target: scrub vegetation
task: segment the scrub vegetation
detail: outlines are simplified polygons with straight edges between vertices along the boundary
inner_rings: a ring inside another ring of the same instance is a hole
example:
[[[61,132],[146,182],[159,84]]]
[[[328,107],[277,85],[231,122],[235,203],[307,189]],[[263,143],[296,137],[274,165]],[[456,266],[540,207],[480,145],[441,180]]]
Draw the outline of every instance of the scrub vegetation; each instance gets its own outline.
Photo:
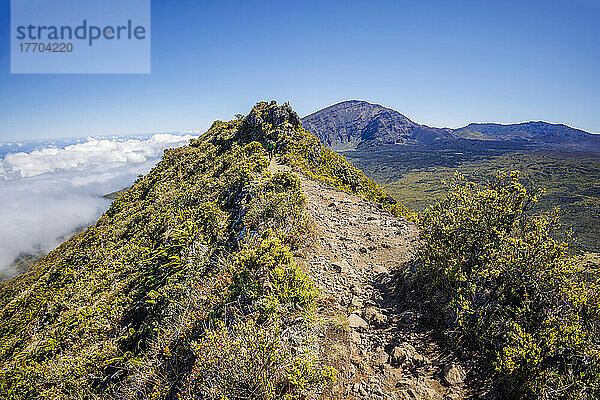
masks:
[[[412,268],[406,270],[407,278],[418,291],[423,293],[424,307],[431,315],[432,322],[445,332],[445,339],[459,351],[478,361],[481,367],[486,368],[502,398],[539,398],[592,399],[600,395],[600,286],[598,265],[570,254],[567,242],[556,240],[551,232],[556,228],[557,217],[539,217],[531,212],[537,201],[536,193],[527,191],[519,181],[517,172],[501,174],[479,186],[457,175],[448,183],[449,191],[443,199],[425,210],[420,217],[422,247]]]
[[[301,398],[304,391],[318,392],[335,380],[335,370],[323,364],[310,346],[316,290],[311,280],[294,261],[291,253],[312,240],[313,233],[304,209],[304,199],[297,176],[291,172],[269,173],[267,144],[275,144],[276,156],[312,177],[353,193],[359,193],[398,212],[403,211],[391,197],[342,157],[321,147],[317,139],[303,130],[295,113],[287,106],[259,102],[248,115],[229,122],[216,121],[205,135],[184,147],[168,150],[156,167],[127,190],[119,193],[108,211],[93,226],[71,238],[18,277],[2,285],[0,297],[0,392],[12,399],[142,398],[163,399],[181,398],[256,399]],[[290,344],[290,332],[302,332],[300,344]]]
[[[442,182],[451,180],[457,171],[473,182],[484,183],[495,176],[498,171],[520,171],[522,184],[529,190],[544,189],[538,195],[538,203],[534,211],[540,215],[551,216],[557,209],[559,229],[554,232],[562,239],[566,239],[570,232],[575,240],[571,248],[591,252],[600,252],[600,156],[596,153],[545,151],[526,151],[507,148],[483,148],[480,143],[475,142],[460,148],[455,147],[426,149],[415,149],[403,151],[397,149],[367,148],[343,154],[378,182],[398,201],[414,211],[421,211],[445,197],[448,188]]]
[[[297,173],[375,202],[399,217],[416,221],[421,231],[415,259],[402,272],[402,282],[420,295],[420,302],[432,322],[459,354],[474,361],[480,368],[470,373],[483,375],[504,398],[597,398],[600,394],[600,307],[597,259],[575,257],[566,241],[553,235],[556,217],[533,212],[539,195],[521,184],[516,173],[503,174],[474,184],[459,177],[450,178],[446,195],[420,213],[414,215],[343,157],[323,147],[315,137],[304,130],[296,113],[287,105],[259,102],[249,114],[228,122],[216,121],[204,135],[183,147],[167,150],[158,165],[130,188],[118,193],[109,210],[91,227],[75,235],[19,276],[0,287],[0,393],[11,399],[299,399],[319,397],[336,381],[337,373],[315,344],[318,289],[293,256],[296,251],[312,244],[316,236],[305,207],[305,199]],[[294,171],[269,172],[271,156]]]

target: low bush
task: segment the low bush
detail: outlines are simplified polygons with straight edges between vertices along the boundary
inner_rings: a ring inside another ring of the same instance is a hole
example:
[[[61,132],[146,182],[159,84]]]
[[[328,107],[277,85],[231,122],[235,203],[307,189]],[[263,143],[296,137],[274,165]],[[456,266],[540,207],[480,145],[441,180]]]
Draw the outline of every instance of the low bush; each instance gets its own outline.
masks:
[[[257,311],[259,322],[275,318],[282,313],[292,313],[300,310],[304,314],[312,311],[316,294],[316,290],[310,278],[304,273],[293,259],[292,252],[275,237],[271,237],[271,231],[266,231],[257,247],[241,251],[236,258],[233,268],[233,276],[231,288],[231,297],[243,306],[245,315]]]
[[[533,217],[529,211],[536,202],[536,194],[528,193],[519,182],[517,172],[500,175],[485,186],[477,186],[457,176],[450,184],[446,198],[426,210],[420,217],[422,247],[415,267],[408,272],[412,281],[426,296],[429,308],[439,317],[438,321],[446,330],[447,336],[457,348],[470,350],[487,360],[497,388],[504,398],[541,398],[590,399],[600,397],[600,314],[599,283],[585,278],[590,276],[569,252],[567,243],[554,240],[553,231],[557,222],[555,218]]]
[[[222,323],[207,333],[193,345],[197,360],[187,380],[182,397],[187,398],[196,398],[225,400],[244,399],[269,400],[282,399],[303,399],[302,392],[308,388],[324,387],[335,380],[336,371],[331,368],[319,366],[315,361],[305,354],[300,355],[281,339],[281,329],[274,326],[257,325],[253,320],[239,322],[228,328]]]

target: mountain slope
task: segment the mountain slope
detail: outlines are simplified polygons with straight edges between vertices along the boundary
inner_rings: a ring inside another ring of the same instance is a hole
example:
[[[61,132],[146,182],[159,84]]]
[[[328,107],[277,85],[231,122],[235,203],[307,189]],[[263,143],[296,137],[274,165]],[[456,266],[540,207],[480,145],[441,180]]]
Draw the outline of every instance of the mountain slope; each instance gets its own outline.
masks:
[[[362,141],[375,141],[386,144],[416,144],[420,143],[427,144],[439,139],[449,136],[446,132],[440,129],[432,128],[415,123],[397,111],[364,101],[352,100],[339,103],[320,110],[303,118],[302,123],[306,130],[316,135],[322,143],[333,148],[340,148],[358,143]]]
[[[131,188],[119,194],[113,204],[95,225],[76,235],[31,267],[27,272],[0,287],[0,392],[13,399],[144,398],[162,399],[183,398],[297,398],[302,393],[321,394],[334,379],[337,372],[321,361],[322,357],[312,345],[317,331],[313,322],[318,299],[313,280],[300,267],[293,255],[315,240],[298,177],[289,171],[269,172],[267,148],[273,143],[278,160],[311,178],[379,203],[382,208],[399,215],[405,210],[342,157],[321,146],[317,139],[303,130],[297,115],[287,106],[259,102],[247,117],[228,122],[216,121],[206,134],[184,147],[165,151],[162,161]]]

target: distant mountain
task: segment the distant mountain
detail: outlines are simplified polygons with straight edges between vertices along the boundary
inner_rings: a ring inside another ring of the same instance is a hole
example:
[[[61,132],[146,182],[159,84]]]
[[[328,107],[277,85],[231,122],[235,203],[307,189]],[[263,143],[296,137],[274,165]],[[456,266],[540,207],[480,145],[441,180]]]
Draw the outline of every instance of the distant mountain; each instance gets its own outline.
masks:
[[[415,123],[405,116],[395,110],[363,101],[351,100],[333,105],[318,111],[303,118],[302,123],[304,128],[318,137],[323,144],[336,149],[341,148],[346,148],[364,141],[376,141],[386,144],[429,144],[439,139],[451,137],[449,133],[442,129],[433,128]]]
[[[579,129],[572,128],[563,124],[553,124],[541,121],[532,121],[523,123],[506,125],[490,123],[472,123],[462,128],[451,130],[454,136],[462,138],[482,140],[527,142],[534,147],[546,147],[577,150],[600,150],[600,135],[595,135]]]
[[[304,128],[318,137],[322,143],[336,150],[341,150],[354,147],[363,142],[371,142],[385,144],[416,145],[430,145],[436,143],[461,146],[465,144],[464,139],[482,141],[505,142],[507,146],[513,145],[520,148],[569,150],[576,151],[600,151],[600,135],[593,134],[561,124],[553,124],[540,121],[506,125],[490,123],[472,123],[464,127],[456,129],[431,127],[414,122],[399,112],[379,105],[357,100],[350,100],[333,105],[306,116],[302,120]]]

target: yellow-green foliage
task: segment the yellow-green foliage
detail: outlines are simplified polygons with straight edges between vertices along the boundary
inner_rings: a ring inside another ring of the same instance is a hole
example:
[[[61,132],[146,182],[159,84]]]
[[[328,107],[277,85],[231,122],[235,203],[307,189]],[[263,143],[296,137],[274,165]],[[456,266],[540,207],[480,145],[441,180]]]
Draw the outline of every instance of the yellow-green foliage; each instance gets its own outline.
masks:
[[[237,300],[247,313],[258,312],[260,321],[272,319],[282,313],[293,313],[299,309],[305,312],[310,311],[316,296],[316,292],[313,283],[294,261],[291,251],[275,237],[271,237],[271,231],[266,231],[257,247],[252,247],[239,253],[234,263],[231,290],[232,297]]]
[[[281,327],[258,325],[250,320],[245,322],[239,322],[228,328],[222,322],[192,345],[197,356],[196,363],[185,383],[185,392],[209,399],[254,399],[258,400],[293,399],[303,399],[302,391],[308,388],[323,387],[335,380],[336,371],[329,367],[321,367],[310,357],[293,350],[291,346],[282,335]]]
[[[0,394],[11,399],[154,398],[203,398],[205,385],[188,379],[193,368],[200,367],[222,376],[230,371],[218,370],[227,364],[228,355],[215,348],[202,348],[202,343],[222,343],[240,336],[266,337],[278,346],[284,340],[279,333],[300,324],[306,340],[310,337],[309,321],[315,298],[314,285],[293,261],[290,253],[312,239],[298,177],[288,172],[269,174],[265,145],[270,139],[288,143],[293,133],[302,131],[288,108],[260,103],[248,117],[228,122],[217,121],[205,135],[183,147],[165,151],[162,161],[130,189],[122,192],[96,224],[67,241],[23,274],[0,287]],[[289,358],[281,347],[265,347],[272,371],[285,371],[274,393],[285,386],[285,394],[292,397],[304,389],[317,390],[331,380],[331,373],[317,374],[324,366],[314,363],[309,349],[301,356]],[[217,362],[202,365],[206,355]],[[251,378],[238,376],[241,383]],[[266,390],[265,398],[276,395]],[[280,155],[286,149],[278,146]]]
[[[537,199],[518,182],[518,173],[501,174],[482,188],[456,177],[449,185],[450,189],[446,198],[425,211],[421,217],[423,247],[420,251],[418,265],[412,272],[413,281],[428,294],[431,307],[438,312],[456,345],[470,347],[490,360],[495,370],[495,381],[505,398],[548,398],[592,399],[600,395],[600,307],[598,282],[587,279],[590,275],[568,252],[567,244],[555,240],[551,234],[556,220],[530,216],[529,210]]]
[[[270,230],[277,233],[282,240],[292,246],[308,242],[312,236],[313,232],[304,212],[302,212],[304,206],[305,198],[301,190],[299,178],[291,172],[276,172],[270,179],[255,187],[253,191],[252,201],[243,217],[244,225],[252,231],[261,231]]]
[[[495,175],[498,170],[508,171],[519,170],[523,177],[522,181],[526,187],[544,186],[544,193],[540,194],[535,210],[537,214],[549,216],[559,207],[560,227],[557,232],[564,238],[571,229],[575,240],[574,247],[596,252],[600,252],[600,159],[598,155],[566,152],[520,152],[512,151],[499,156],[485,156],[485,152],[466,152],[463,157],[467,160],[457,165],[450,151],[443,152],[438,150],[424,151],[416,154],[399,152],[378,154],[375,149],[370,152],[363,151],[356,161],[369,176],[381,182],[387,182],[383,187],[398,201],[414,210],[422,210],[444,197],[446,192],[442,181],[451,179],[457,170],[469,180],[476,182],[484,182]]]
[[[316,138],[309,134],[304,134],[302,139],[292,144],[283,158],[286,162],[303,172],[313,179],[321,181],[348,193],[361,195],[365,198],[382,204],[396,215],[412,219],[412,215],[404,205],[399,204],[371,179],[365,176],[359,169],[355,167],[342,156],[328,148],[322,147]]]

